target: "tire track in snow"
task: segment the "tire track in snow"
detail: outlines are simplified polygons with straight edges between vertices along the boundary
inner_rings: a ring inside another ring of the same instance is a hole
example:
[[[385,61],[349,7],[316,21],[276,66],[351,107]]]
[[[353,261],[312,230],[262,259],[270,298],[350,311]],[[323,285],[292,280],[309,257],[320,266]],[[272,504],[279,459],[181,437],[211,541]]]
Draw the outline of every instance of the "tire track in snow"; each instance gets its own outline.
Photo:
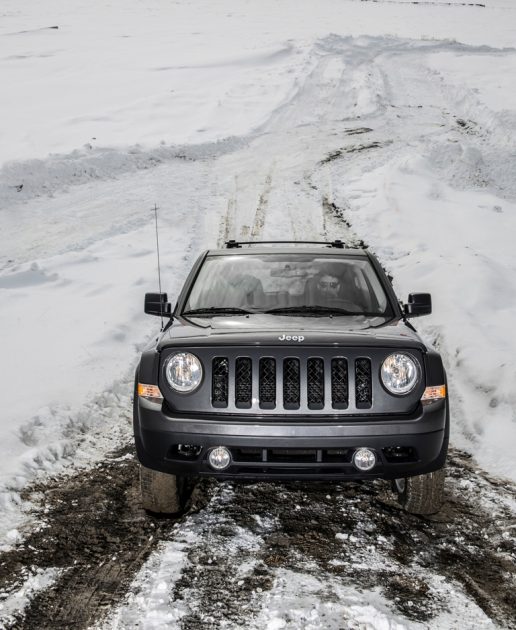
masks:
[[[259,198],[253,223],[250,234],[250,240],[259,240],[263,230],[265,222],[267,208],[272,187],[272,176],[274,169],[274,164],[273,164],[269,173],[266,177],[263,189]]]
[[[231,238],[234,228],[236,205],[236,199],[233,197],[229,197],[227,204],[227,208],[225,214],[221,218],[219,225],[219,237],[217,242],[217,246],[222,248],[227,241]]]

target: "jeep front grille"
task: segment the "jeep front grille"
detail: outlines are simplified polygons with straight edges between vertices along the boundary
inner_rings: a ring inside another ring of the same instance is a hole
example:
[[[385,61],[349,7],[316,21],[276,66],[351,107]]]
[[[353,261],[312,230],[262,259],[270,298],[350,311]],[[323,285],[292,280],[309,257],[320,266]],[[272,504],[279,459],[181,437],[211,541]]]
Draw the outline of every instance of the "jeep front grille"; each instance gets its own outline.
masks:
[[[298,358],[286,358],[283,363],[283,404],[286,409],[298,409],[300,405],[300,363]]]
[[[310,358],[307,362],[307,393],[308,407],[311,409],[322,409],[324,406],[324,361],[320,358]]]
[[[235,368],[235,402],[237,407],[242,408],[250,408],[252,404],[252,360],[248,357],[240,357],[236,359]]]
[[[332,406],[336,409],[346,409],[348,406],[348,366],[346,358],[334,358],[331,362],[331,377],[332,399]]]
[[[372,398],[371,366],[370,359],[365,358],[358,358],[355,363],[355,386],[356,402],[357,408],[368,408],[371,406]]]
[[[227,407],[228,401],[229,361],[227,357],[214,357],[212,364],[212,403],[214,407]]]
[[[212,387],[211,398],[213,407],[226,408],[234,402],[235,407],[242,409],[250,408],[295,410],[302,407],[312,410],[332,409],[337,410],[348,409],[350,404],[350,377],[347,358],[341,357],[325,359],[319,357],[311,357],[306,360],[294,357],[288,357],[277,360],[271,357],[262,357],[255,361],[249,357],[236,357],[231,364],[227,357],[215,357],[212,362]],[[371,362],[370,358],[357,358],[349,362],[354,369],[351,384],[356,409],[371,409],[373,400],[373,392]],[[253,391],[257,397],[253,401]]]
[[[272,358],[261,358],[259,362],[259,397],[260,407],[265,408],[274,408],[276,405],[276,361]]]

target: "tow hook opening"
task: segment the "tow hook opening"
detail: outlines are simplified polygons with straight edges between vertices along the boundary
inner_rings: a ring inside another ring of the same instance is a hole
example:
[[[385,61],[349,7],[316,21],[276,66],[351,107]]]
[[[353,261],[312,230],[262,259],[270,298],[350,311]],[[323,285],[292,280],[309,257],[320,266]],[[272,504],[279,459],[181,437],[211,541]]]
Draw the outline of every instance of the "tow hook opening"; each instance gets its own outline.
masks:
[[[169,453],[168,458],[177,458],[188,459],[193,460],[198,458],[202,451],[202,446],[198,445],[186,444],[176,444],[171,447]]]

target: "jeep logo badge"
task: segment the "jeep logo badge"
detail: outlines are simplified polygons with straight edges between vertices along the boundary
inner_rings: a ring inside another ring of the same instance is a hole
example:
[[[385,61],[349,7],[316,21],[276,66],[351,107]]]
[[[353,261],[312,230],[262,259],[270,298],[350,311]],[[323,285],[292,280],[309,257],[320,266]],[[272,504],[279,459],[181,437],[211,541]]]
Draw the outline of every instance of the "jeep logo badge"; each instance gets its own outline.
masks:
[[[284,334],[282,335],[277,338],[281,341],[292,341],[303,342],[305,338],[304,336],[300,335],[288,335]]]

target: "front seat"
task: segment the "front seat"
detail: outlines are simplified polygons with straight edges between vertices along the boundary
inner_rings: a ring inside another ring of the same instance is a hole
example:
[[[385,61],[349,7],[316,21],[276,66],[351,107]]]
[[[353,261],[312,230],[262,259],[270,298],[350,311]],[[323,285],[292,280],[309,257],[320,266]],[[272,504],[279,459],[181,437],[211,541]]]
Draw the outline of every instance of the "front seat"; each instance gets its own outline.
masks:
[[[242,280],[242,286],[244,287],[246,303],[247,306],[257,308],[266,308],[266,298],[262,283],[258,278],[250,275],[245,275]]]

